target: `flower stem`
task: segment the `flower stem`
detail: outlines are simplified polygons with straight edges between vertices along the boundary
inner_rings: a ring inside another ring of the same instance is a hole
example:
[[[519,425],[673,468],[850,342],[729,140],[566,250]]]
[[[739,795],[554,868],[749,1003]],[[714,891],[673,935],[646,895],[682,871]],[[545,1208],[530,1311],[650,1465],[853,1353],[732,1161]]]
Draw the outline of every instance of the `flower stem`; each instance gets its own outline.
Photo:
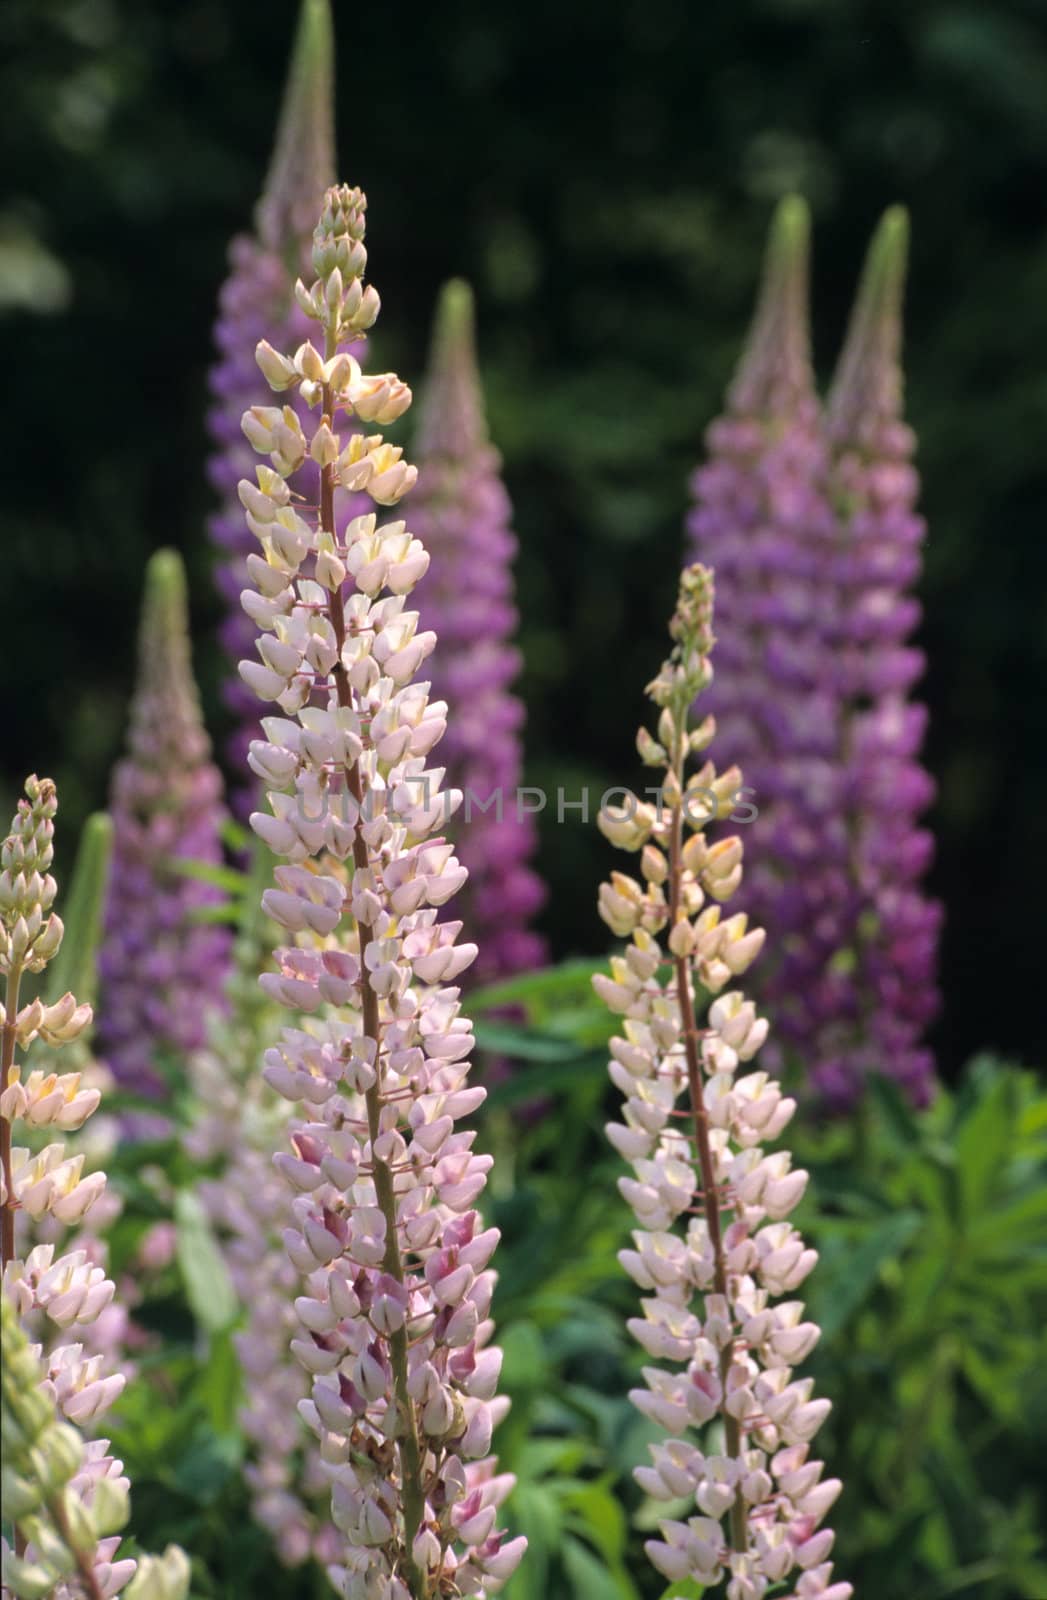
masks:
[[[412,1557],[413,1542],[423,1522],[424,1500],[421,1483],[422,1460],[413,1405],[408,1390],[408,1343],[406,1326],[389,1335],[389,1349],[401,1430],[398,1434],[404,1518],[403,1572],[413,1600],[429,1600],[428,1580]],[[375,1083],[365,1094],[376,1198],[386,1222],[384,1270],[401,1285],[405,1278],[397,1233],[397,1212],[393,1178],[389,1166],[373,1153],[380,1131],[381,1095],[381,1026],[378,1001],[365,961],[372,930],[360,922],[358,930],[363,1029],[366,1037],[374,1042]],[[342,594],[336,587],[331,593],[329,611],[338,651],[334,677],[339,706],[353,709],[353,694],[341,656],[346,634]],[[347,772],[346,783],[358,810],[352,848],[354,869],[365,872],[371,866],[368,848],[362,832],[364,794],[358,761]],[[334,535],[334,466],[322,469],[320,512],[322,529]],[[329,386],[323,386],[322,411],[333,424],[333,399]]]
[[[688,958],[680,955],[674,959],[677,996],[680,1011],[688,1079],[691,1115],[695,1126],[695,1142],[701,1176],[701,1197],[713,1258],[714,1291],[729,1305],[719,1192],[709,1136],[709,1121],[704,1099],[698,1034]],[[674,924],[681,895],[683,815],[682,797],[674,802],[670,846],[670,927]],[[739,1421],[726,1410],[727,1381],[733,1357],[733,1339],[720,1351],[721,1409],[725,1431],[726,1453],[731,1460],[740,1461],[743,1452]],[[747,1528],[744,1501],[738,1492],[729,1512],[730,1543],[735,1552],[744,1553],[747,1548]],[[680,796],[684,786],[686,707],[679,707],[675,720],[677,729],[672,762]]]

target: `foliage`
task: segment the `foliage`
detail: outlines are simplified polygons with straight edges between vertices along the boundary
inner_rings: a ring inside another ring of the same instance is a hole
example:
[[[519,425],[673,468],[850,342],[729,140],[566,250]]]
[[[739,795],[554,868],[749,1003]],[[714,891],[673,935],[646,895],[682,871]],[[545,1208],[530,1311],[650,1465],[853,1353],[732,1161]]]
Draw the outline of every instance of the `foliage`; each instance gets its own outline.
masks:
[[[1047,1095],[1028,1072],[984,1056],[927,1113],[913,1114],[890,1085],[878,1080],[862,1122],[815,1125],[801,1111],[790,1135],[798,1161],[812,1170],[811,1192],[799,1216],[823,1257],[810,1281],[809,1308],[826,1330],[810,1369],[836,1409],[825,1429],[825,1456],[846,1487],[834,1511],[839,1569],[865,1594],[894,1595],[902,1581],[927,1600],[1026,1600],[1047,1592],[1047,1506],[1038,1458],[1047,1412]],[[513,1408],[496,1441],[501,1462],[520,1479],[509,1507],[514,1530],[529,1535],[530,1553],[506,1592],[508,1600],[584,1595],[587,1600],[661,1600],[662,1590],[640,1547],[657,1516],[630,1479],[654,1431],[625,1399],[641,1361],[623,1331],[637,1295],[615,1259],[628,1234],[629,1212],[614,1187],[621,1165],[604,1142],[607,1014],[590,993],[591,964],[576,962],[482,990],[471,1000],[481,1040],[514,1066],[494,1084],[480,1120],[482,1143],[496,1155],[488,1211],[503,1233],[496,1305]],[[194,1595],[201,1600],[247,1600],[261,1586],[277,1600],[318,1600],[328,1589],[316,1569],[282,1570],[248,1515],[236,1414],[237,1370],[229,1331],[212,1312],[226,1291],[182,1274],[178,1257],[150,1281],[135,1316],[150,1337],[121,1405],[114,1444],[133,1478],[132,1527],[146,1547],[175,1539],[194,1554]],[[132,1261],[147,1226],[177,1208],[181,1230],[204,1226],[190,1201],[193,1169],[174,1141],[129,1149],[110,1172],[126,1199],[112,1242],[114,1274]],[[483,1020],[511,1003],[524,1019],[517,1027]]]

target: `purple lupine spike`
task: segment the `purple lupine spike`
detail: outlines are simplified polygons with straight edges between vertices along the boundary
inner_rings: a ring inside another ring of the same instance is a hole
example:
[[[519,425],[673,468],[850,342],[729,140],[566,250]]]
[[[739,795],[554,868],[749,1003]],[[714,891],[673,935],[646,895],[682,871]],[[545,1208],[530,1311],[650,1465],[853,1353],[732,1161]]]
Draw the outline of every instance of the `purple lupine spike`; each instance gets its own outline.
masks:
[[[728,395],[727,411],[707,431],[708,461],[694,476],[695,505],[688,522],[691,552],[716,570],[720,640],[716,676],[705,698],[717,721],[719,747],[726,764],[744,766],[748,798],[759,810],[749,838],[750,867],[741,897],[750,916],[779,933],[777,948],[762,981],[761,998],[772,1013],[781,1045],[766,1052],[780,1069],[791,1046],[809,1053],[815,1020],[810,1013],[812,989],[845,935],[854,898],[848,882],[839,761],[839,683],[833,657],[837,600],[833,564],[838,531],[828,496],[828,454],[810,360],[808,317],[809,215],[802,199],[783,200],[772,224],[760,297],[747,345]]]
[[[245,773],[248,742],[258,735],[258,701],[240,680],[235,664],[253,647],[255,629],[240,607],[240,593],[249,585],[245,559],[255,547],[237,498],[237,484],[253,467],[253,453],[241,430],[241,415],[254,404],[264,403],[270,393],[254,359],[257,343],[264,337],[292,349],[308,337],[309,321],[294,299],[294,281],[307,262],[315,217],[334,174],[333,45],[329,0],[304,0],[270,169],[256,210],[254,235],[239,235],[230,246],[231,272],[221,291],[215,334],[218,358],[209,378],[214,401],[207,423],[215,448],[209,463],[210,481],[221,498],[221,507],[209,521],[209,534],[222,555],[216,577],[229,611],[221,626],[221,641],[233,671],[223,693],[237,724],[228,746],[231,771]],[[237,798],[238,810],[250,810],[247,791]]]
[[[849,956],[853,1013],[836,1035],[838,1050],[821,1052],[820,1088],[834,1099],[853,1100],[865,1072],[881,1070],[897,1080],[915,1103],[925,1103],[933,1087],[933,1059],[920,1040],[937,1007],[936,966],[942,907],[925,895],[920,883],[933,855],[933,839],[917,820],[933,800],[934,783],[919,761],[927,710],[908,698],[924,667],[923,654],[908,643],[920,617],[920,605],[909,592],[920,572],[925,523],[914,509],[920,483],[912,462],[916,438],[903,419],[902,311],[908,240],[908,218],[901,208],[890,209],[874,235],[827,408],[827,431],[831,452],[831,488],[842,541],[838,566],[841,634],[842,740],[851,871],[859,893],[859,909]]]
[[[905,643],[919,612],[904,591],[918,573],[922,523],[911,512],[917,482],[908,461],[913,438],[900,419],[900,302],[905,241],[896,218],[874,245],[826,422],[819,406],[810,365],[807,308],[808,217],[802,201],[787,200],[775,215],[759,307],[726,411],[708,433],[709,461],[695,477],[696,506],[689,520],[692,552],[717,569],[721,639],[716,680],[709,693],[726,760],[743,765],[758,813],[749,839],[752,868],[741,899],[752,918],[777,929],[778,947],[759,988],[781,1044],[766,1054],[778,1066],[801,1060],[812,1086],[837,1107],[852,1103],[871,1070],[890,1074],[918,1101],[926,1098],[932,1065],[918,1037],[933,1008],[933,966],[938,914],[913,888],[929,858],[930,840],[914,823],[930,799],[929,781],[916,762],[924,715],[905,698],[923,663]]]
[[[466,794],[456,847],[469,872],[465,923],[481,947],[474,980],[489,980],[542,965],[545,943],[528,925],[544,899],[544,888],[529,864],[536,844],[533,820],[518,815],[517,790],[521,780],[523,705],[510,688],[520,669],[520,656],[511,641],[517,623],[511,567],[517,544],[510,526],[511,507],[500,475],[500,458],[489,439],[475,349],[473,296],[468,285],[458,279],[445,285],[438,304],[417,442],[419,480],[413,499],[413,519],[432,559],[416,595],[424,626],[439,638],[430,666],[434,693],[447,701],[451,715],[440,754],[448,769],[447,780]]]
[[[194,914],[222,897],[214,886],[177,868],[178,862],[218,865],[221,861],[222,781],[212,759],[191,668],[184,567],[174,551],[159,551],[148,564],[140,633],[138,678],[132,702],[127,754],[115,768],[109,802],[114,825],[114,846],[99,965],[102,993],[98,1039],[99,1052],[122,1084],[153,1096],[164,1090],[157,1066],[166,1051],[184,1053],[203,1044],[208,1012],[221,1007],[229,960],[229,932],[219,925],[194,920]]]

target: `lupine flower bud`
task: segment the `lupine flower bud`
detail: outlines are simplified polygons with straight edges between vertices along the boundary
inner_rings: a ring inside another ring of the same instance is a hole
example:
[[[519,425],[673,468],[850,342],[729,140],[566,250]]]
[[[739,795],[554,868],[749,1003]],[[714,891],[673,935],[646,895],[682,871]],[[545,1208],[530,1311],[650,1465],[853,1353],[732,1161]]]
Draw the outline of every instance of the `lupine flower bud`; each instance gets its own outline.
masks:
[[[803,1194],[808,1174],[792,1170],[788,1152],[765,1155],[758,1145],[781,1131],[795,1107],[765,1073],[740,1070],[762,1042],[766,1027],[740,989],[726,987],[757,955],[764,936],[743,915],[723,921],[717,901],[731,899],[740,878],[742,845],[734,838],[708,846],[702,831],[715,813],[697,816],[685,803],[685,763],[693,750],[688,723],[692,702],[711,684],[712,578],[706,567],[685,568],[670,631],[675,648],[647,693],[661,712],[657,736],[665,752],[667,778],[646,830],[646,890],[632,883],[630,916],[622,917],[620,887],[603,886],[599,910],[614,931],[632,922],[630,945],[593,984],[624,1027],[611,1042],[610,1076],[624,1096],[624,1123],[609,1126],[608,1136],[633,1169],[618,1185],[640,1223],[620,1261],[646,1295],[630,1330],[654,1361],[629,1397],[642,1413],[674,1437],[651,1447],[652,1466],[637,1469],[636,1479],[654,1501],[687,1500],[684,1519],[666,1518],[646,1548],[653,1565],[671,1583],[711,1585],[725,1579],[727,1600],[762,1600],[771,1586],[798,1573],[795,1595],[827,1593],[848,1600],[850,1584],[828,1586],[832,1568],[825,1562],[816,1588],[802,1586],[833,1545],[831,1530],[816,1531],[840,1485],[820,1484],[821,1462],[796,1478],[830,1404],[811,1398],[810,1380],[792,1381],[792,1366],[807,1355],[819,1336],[797,1299],[773,1306],[772,1297],[794,1292],[818,1259],[787,1220]],[[716,1454],[704,1455],[687,1437],[690,1430],[716,1421]],[[695,1014],[695,996],[704,991],[715,997],[701,1026]],[[700,776],[714,794],[720,778],[709,763]]]
[[[298,284],[297,301],[323,332],[322,349],[295,353],[295,372],[319,371],[319,415],[303,421],[310,454],[322,460],[318,513],[295,518],[295,544],[280,551],[287,578],[286,606],[263,625],[257,651],[271,680],[253,674],[255,688],[287,715],[269,718],[253,752],[258,767],[279,777],[251,824],[287,861],[265,906],[290,937],[262,985],[272,999],[307,1017],[266,1054],[266,1078],[279,1092],[305,1105],[306,1124],[293,1130],[291,1160],[281,1163],[296,1191],[285,1236],[289,1259],[305,1279],[296,1352],[312,1383],[301,1413],[316,1434],[332,1490],[332,1515],[346,1542],[331,1576],[345,1596],[402,1595],[423,1600],[437,1583],[479,1597],[509,1575],[523,1547],[485,1528],[482,1544],[464,1542],[452,1512],[474,1483],[495,1481],[488,1450],[493,1426],[506,1407],[492,1395],[500,1358],[489,1344],[492,1273],[479,1270],[494,1244],[473,1209],[491,1163],[454,1124],[479,1102],[465,1084],[472,1037],[453,981],[475,956],[475,947],[455,944],[461,924],[436,919],[461,871],[438,831],[460,798],[424,760],[442,730],[442,706],[427,723],[427,688],[411,681],[436,642],[405,602],[424,568],[424,552],[399,522],[377,528],[369,515],[339,525],[333,508],[347,450],[355,466],[370,464],[353,482],[381,505],[405,492],[415,472],[375,434],[344,438],[343,417],[358,418],[354,394],[370,409],[375,389],[340,361],[339,341],[357,337],[377,313],[377,297],[363,288],[365,198],[358,189],[329,189],[314,237],[315,285]],[[268,558],[274,518],[247,513]],[[398,404],[405,391],[387,375],[377,385]],[[274,481],[258,472],[257,487],[277,504]],[[263,617],[258,590],[244,608]],[[348,576],[333,583],[332,556]]]
[[[417,601],[424,625],[439,636],[428,670],[434,690],[449,706],[449,728],[441,750],[451,784],[466,794],[456,832],[457,847],[469,875],[462,915],[481,948],[473,980],[491,979],[539,966],[545,958],[545,945],[529,926],[545,895],[529,864],[536,846],[533,818],[518,811],[517,791],[521,781],[523,706],[510,687],[520,668],[519,654],[510,643],[517,624],[511,568],[517,545],[509,526],[510,508],[499,472],[500,459],[489,441],[476,359],[472,292],[463,281],[446,284],[438,308],[418,434],[419,484],[412,501],[412,522],[429,555],[429,569],[418,586]]]
[[[696,506],[689,522],[693,553],[716,567],[723,644],[716,681],[709,693],[724,757],[742,762],[758,814],[748,836],[750,861],[742,901],[755,920],[772,924],[782,937],[758,984],[779,1036],[770,1056],[780,1066],[783,1052],[802,1065],[812,1084],[833,1104],[851,1103],[868,1071],[887,1071],[919,1102],[929,1091],[931,1063],[918,1038],[934,1007],[933,969],[938,913],[915,888],[930,855],[930,839],[914,826],[932,791],[916,760],[924,717],[904,701],[922,659],[904,644],[919,614],[903,593],[916,574],[923,525],[911,512],[917,482],[908,461],[913,439],[900,420],[899,311],[904,261],[904,218],[886,222],[873,251],[826,418],[822,413],[811,373],[807,324],[808,217],[802,201],[785,200],[774,220],[759,306],[725,414],[708,432],[709,462],[695,476]]]
[[[221,895],[211,884],[189,875],[194,864],[216,866],[221,863],[221,778],[212,761],[191,669],[184,570],[175,553],[163,550],[150,558],[140,632],[138,679],[132,703],[127,755],[114,770],[111,803],[114,845],[100,966],[103,1002],[100,1009],[99,1050],[119,1081],[143,1093],[160,1094],[164,1086],[156,1065],[166,1051],[184,1052],[202,1045],[208,1010],[222,1007],[230,938],[225,928],[198,919]]]

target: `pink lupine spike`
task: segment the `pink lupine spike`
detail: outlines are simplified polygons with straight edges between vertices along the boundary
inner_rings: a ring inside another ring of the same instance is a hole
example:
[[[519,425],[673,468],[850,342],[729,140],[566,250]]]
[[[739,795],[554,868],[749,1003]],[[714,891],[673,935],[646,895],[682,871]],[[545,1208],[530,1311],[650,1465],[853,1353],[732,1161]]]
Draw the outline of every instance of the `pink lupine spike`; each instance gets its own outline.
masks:
[[[808,220],[802,201],[788,200],[775,214],[758,310],[724,414],[707,432],[709,460],[694,477],[696,504],[688,523],[692,553],[716,568],[722,641],[708,704],[717,717],[722,757],[743,766],[750,792],[747,878],[741,897],[745,910],[781,935],[757,981],[775,1026],[768,1064],[797,1066],[826,1101],[841,1109],[853,1104],[870,1072],[888,1073],[919,1103],[930,1096],[933,1064],[920,1038],[936,1007],[935,954],[940,914],[919,887],[931,854],[931,837],[916,824],[934,791],[917,758],[926,714],[906,698],[923,666],[908,641],[920,610],[907,592],[918,574],[923,523],[912,511],[918,483],[910,461],[914,441],[901,416],[901,312],[907,229],[903,212],[889,211],[873,242],[826,415],[819,406],[810,366],[807,318]]]
[[[302,1414],[318,1436],[332,1490],[332,1517],[345,1542],[331,1577],[348,1600],[367,1600],[380,1591],[401,1600],[429,1600],[439,1589],[479,1597],[508,1577],[523,1551],[482,1520],[455,1521],[454,1509],[478,1482],[499,1482],[492,1507],[510,1486],[494,1478],[489,1439],[504,1406],[494,1396],[501,1354],[489,1345],[492,1272],[482,1269],[494,1240],[478,1231],[473,1210],[491,1162],[454,1123],[477,1103],[465,1088],[472,1030],[461,1014],[456,980],[476,949],[456,941],[461,924],[436,917],[463,875],[441,832],[461,797],[425,761],[443,731],[446,707],[428,702],[428,685],[411,682],[436,642],[405,602],[429,563],[426,549],[400,522],[377,523],[373,512],[340,520],[335,496],[361,490],[378,506],[396,505],[414,483],[416,472],[380,434],[352,431],[351,420],[384,427],[404,412],[411,394],[393,375],[366,376],[345,349],[375,322],[379,297],[364,283],[366,199],[358,189],[329,189],[313,244],[314,283],[296,285],[297,304],[324,332],[319,349],[307,340],[285,361],[261,345],[258,361],[277,390],[296,388],[303,400],[301,436],[269,411],[245,415],[245,433],[271,464],[239,487],[249,526],[262,551],[244,607],[261,627],[258,662],[242,663],[243,680],[280,707],[251,748],[252,767],[270,780],[269,811],[251,816],[256,832],[288,862],[265,906],[290,937],[262,985],[271,998],[306,1017],[266,1054],[266,1079],[287,1100],[304,1104],[305,1126],[291,1130],[291,1157],[280,1164],[296,1191],[285,1239],[289,1260],[305,1279],[293,1349],[312,1380]],[[290,501],[286,485],[306,457],[320,468],[319,501]]]

